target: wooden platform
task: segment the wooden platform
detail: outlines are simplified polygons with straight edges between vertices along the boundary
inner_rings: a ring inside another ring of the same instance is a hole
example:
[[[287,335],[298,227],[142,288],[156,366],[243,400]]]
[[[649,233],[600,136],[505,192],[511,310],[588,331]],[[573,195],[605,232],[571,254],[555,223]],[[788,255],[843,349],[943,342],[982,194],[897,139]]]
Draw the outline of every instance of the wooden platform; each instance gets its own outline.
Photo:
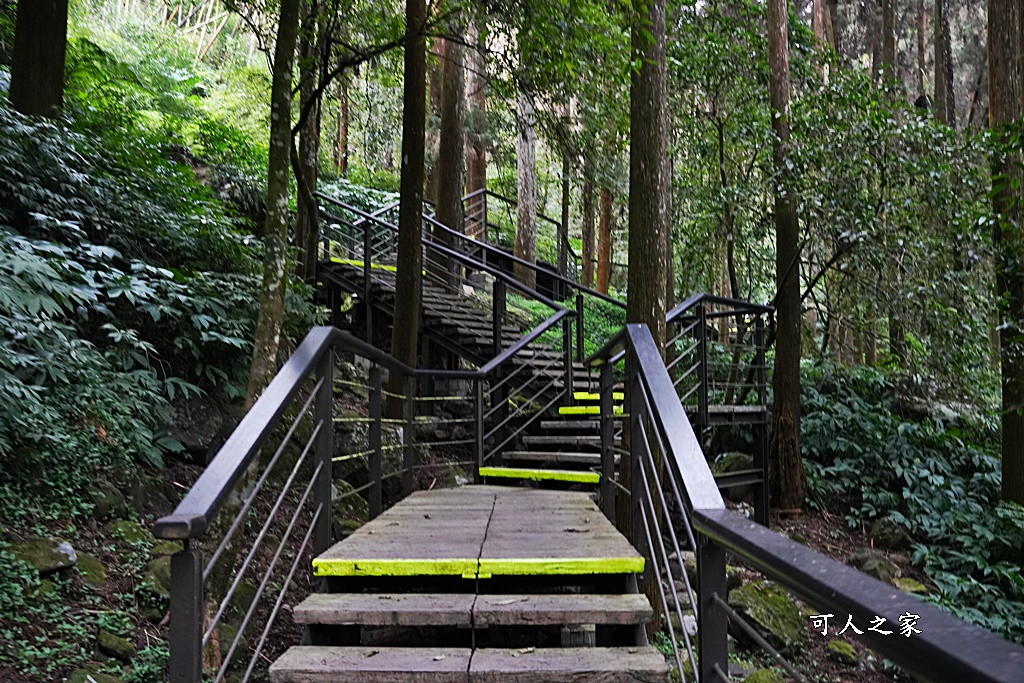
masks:
[[[645,560],[611,524],[586,493],[483,486],[470,486],[454,489],[414,493],[312,561],[317,576],[459,576],[470,579],[498,576],[616,574],[641,573]]]

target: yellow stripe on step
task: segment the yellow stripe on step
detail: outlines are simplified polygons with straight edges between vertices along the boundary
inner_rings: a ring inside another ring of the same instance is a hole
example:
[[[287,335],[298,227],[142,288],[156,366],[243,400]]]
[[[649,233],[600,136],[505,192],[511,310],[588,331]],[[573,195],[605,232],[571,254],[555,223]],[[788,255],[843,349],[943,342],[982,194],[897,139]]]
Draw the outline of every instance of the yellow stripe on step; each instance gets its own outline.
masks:
[[[343,559],[317,558],[312,561],[315,576],[342,576],[346,577],[361,576],[458,576],[465,578],[476,578],[478,569],[478,560],[474,558],[422,559]]]
[[[586,483],[595,484],[600,482],[600,474],[595,472],[564,470],[536,469],[493,467],[480,467],[479,472],[482,477],[506,478],[523,479],[533,481],[557,481],[575,483]]]
[[[600,406],[563,406],[559,408],[559,415],[600,415]],[[620,416],[624,415],[623,406],[613,406],[613,411],[614,415]]]
[[[642,573],[644,569],[644,558],[640,556],[632,557],[552,558],[506,558],[498,559],[480,558],[479,578],[489,578],[493,576],[508,576],[573,575]]]
[[[595,401],[600,400],[600,393],[595,393],[580,391],[578,391],[573,394],[575,400],[584,400]],[[619,401],[624,400],[624,392],[613,392],[613,400]]]
[[[340,264],[349,265],[361,268],[365,267],[365,263],[359,260],[345,259],[336,257],[332,257],[330,262]],[[395,266],[380,264],[371,264],[371,269],[385,270],[386,271],[396,273],[398,268]]]

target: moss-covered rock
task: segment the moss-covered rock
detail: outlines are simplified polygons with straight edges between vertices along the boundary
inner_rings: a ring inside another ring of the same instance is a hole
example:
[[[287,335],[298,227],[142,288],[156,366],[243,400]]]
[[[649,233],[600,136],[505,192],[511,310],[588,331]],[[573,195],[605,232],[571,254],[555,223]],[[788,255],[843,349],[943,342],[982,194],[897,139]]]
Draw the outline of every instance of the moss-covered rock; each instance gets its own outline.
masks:
[[[878,547],[889,550],[900,550],[908,548],[913,540],[906,529],[887,516],[877,519],[870,528],[869,534]]]
[[[746,683],[785,683],[786,679],[781,674],[774,670],[770,669],[759,669],[748,676],[744,681]]]
[[[787,652],[793,652],[801,649],[806,645],[807,639],[806,625],[795,602],[784,589],[772,582],[767,581],[759,583],[750,583],[730,592],[728,598],[729,603],[762,630],[775,645]]]
[[[683,566],[691,585],[695,587],[697,582],[697,563],[695,554],[691,551],[682,551]],[[726,565],[727,590],[732,590],[738,588],[742,585],[743,579],[742,572],[737,566]],[[675,573],[677,565],[674,552],[670,562]]]
[[[130,511],[125,495],[117,487],[105,482],[96,482],[89,494],[94,507],[93,515],[98,521],[103,522],[128,515]]]
[[[116,677],[108,674],[100,673],[92,670],[84,669],[77,669],[66,679],[66,683],[123,683],[122,679]]]
[[[159,541],[151,550],[151,554],[153,557],[168,556],[173,555],[183,550],[183,546],[179,543],[171,541]]]
[[[128,640],[118,636],[106,630],[100,630],[97,637],[97,645],[100,652],[104,654],[125,662],[130,661],[135,652],[135,646]]]
[[[896,587],[905,592],[921,595],[928,595],[928,590],[926,586],[917,580],[908,577],[906,578],[898,578],[894,579]]]
[[[895,587],[895,580],[901,576],[901,569],[882,552],[871,548],[866,548],[852,554],[847,561],[847,564],[870,576]]]
[[[216,632],[219,648],[222,657],[225,657],[238,638],[238,643],[229,665],[229,669],[246,665],[251,655],[246,638],[240,637],[238,629],[231,625],[223,622],[217,625]],[[207,655],[211,653],[212,642],[207,644]]]
[[[165,555],[153,559],[147,566],[143,581],[144,586],[157,595],[168,599],[170,595],[171,563],[171,557]]]
[[[107,525],[107,530],[111,535],[120,540],[130,544],[155,543],[155,539],[149,531],[141,526],[138,522],[131,520],[118,520]]]
[[[332,501],[335,520],[356,520],[362,522],[367,521],[369,516],[368,503],[362,496],[354,492],[354,487],[345,480],[334,480],[332,487]]]
[[[105,567],[99,559],[92,555],[85,553],[81,553],[76,564],[76,568],[86,583],[95,587],[101,587],[106,585],[107,580],[107,573]]]
[[[834,660],[851,666],[856,664],[858,659],[857,652],[855,648],[847,642],[839,640],[831,640],[827,645],[827,653],[830,658]]]
[[[10,551],[17,559],[30,565],[42,575],[44,575],[72,567],[76,564],[78,557],[76,552],[69,542],[58,539],[38,537],[10,545]]]

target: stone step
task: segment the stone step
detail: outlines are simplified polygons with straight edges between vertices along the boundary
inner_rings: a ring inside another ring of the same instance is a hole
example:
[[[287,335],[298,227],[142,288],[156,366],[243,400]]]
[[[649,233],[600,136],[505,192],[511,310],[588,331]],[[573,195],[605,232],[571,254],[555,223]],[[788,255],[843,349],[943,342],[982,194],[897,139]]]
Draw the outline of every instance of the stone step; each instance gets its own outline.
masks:
[[[555,436],[547,435],[527,435],[522,437],[522,441],[525,446],[548,446],[571,447],[594,447],[599,448],[601,444],[600,436],[559,435]]]

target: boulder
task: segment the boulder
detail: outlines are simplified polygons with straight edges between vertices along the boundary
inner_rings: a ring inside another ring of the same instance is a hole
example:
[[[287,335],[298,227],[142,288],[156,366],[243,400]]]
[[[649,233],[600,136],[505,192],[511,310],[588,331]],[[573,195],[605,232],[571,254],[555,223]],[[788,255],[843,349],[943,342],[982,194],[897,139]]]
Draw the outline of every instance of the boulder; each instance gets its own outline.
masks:
[[[179,543],[172,541],[158,541],[151,550],[151,554],[153,557],[168,556],[176,554],[183,550],[183,546]]]
[[[167,414],[167,428],[169,435],[180,443],[188,453],[204,463],[208,461],[207,456],[225,425],[223,413],[218,403],[208,394],[186,396],[180,393],[170,404]]]
[[[104,522],[127,515],[130,511],[125,495],[117,487],[105,482],[96,482],[89,494],[94,507],[93,514],[97,521]]]
[[[777,671],[770,669],[758,669],[744,679],[744,683],[786,683],[786,679]]]
[[[19,560],[31,566],[42,575],[73,567],[78,559],[77,554],[69,542],[58,539],[38,537],[29,539],[23,542],[11,544],[10,552]]]
[[[331,496],[336,523],[341,520],[356,520],[362,522],[367,521],[369,516],[368,503],[360,494],[354,492],[355,488],[345,480],[335,480],[332,484]]]
[[[716,460],[712,468],[715,474],[724,474],[753,469],[754,465],[753,457],[748,454],[734,451],[722,454]],[[751,489],[751,485],[741,485],[724,488],[723,492],[729,500],[736,502],[741,500],[748,495]]]
[[[890,585],[895,586],[895,580],[901,576],[901,571],[898,566],[886,557],[885,553],[871,548],[866,548],[851,554],[846,563],[864,573]]]
[[[697,579],[697,564],[695,554],[691,551],[682,550],[683,562],[683,567],[685,570],[691,586],[696,587]],[[743,580],[743,576],[741,570],[737,567],[730,565],[726,566],[727,589],[732,590],[740,587]],[[669,562],[672,568],[673,572],[677,571],[678,563],[674,552],[669,558]]]
[[[131,520],[119,520],[111,523],[107,525],[107,531],[116,538],[131,545],[144,544],[152,545],[156,540],[149,531],[141,526],[138,522]]]
[[[912,542],[912,538],[905,528],[887,516],[878,519],[873,522],[869,530],[869,535],[880,548],[891,550],[902,550],[908,548]]]
[[[757,628],[764,632],[768,640],[785,652],[791,653],[802,649],[806,644],[808,635],[805,622],[795,602],[783,588],[769,581],[750,583],[729,592],[728,603]]]
[[[170,556],[165,555],[153,559],[148,565],[143,580],[143,584],[156,595],[165,598],[170,598],[171,560]]]
[[[858,656],[854,647],[845,641],[837,640],[831,640],[827,645],[827,655],[832,659],[838,662],[852,666],[857,664]]]
[[[905,578],[896,578],[895,583],[896,587],[905,592],[920,595],[928,595],[928,588],[920,582],[912,578],[907,577]]]
[[[66,679],[66,683],[123,683],[122,679],[116,677],[108,674],[100,673],[87,669],[77,669]]]
[[[95,587],[101,587],[107,584],[107,573],[105,568],[101,561],[91,554],[80,553],[76,565],[77,571],[81,574],[84,581],[88,584]]]
[[[97,637],[97,645],[100,652],[104,654],[126,662],[130,661],[135,652],[135,646],[129,641],[106,630],[100,630]]]

